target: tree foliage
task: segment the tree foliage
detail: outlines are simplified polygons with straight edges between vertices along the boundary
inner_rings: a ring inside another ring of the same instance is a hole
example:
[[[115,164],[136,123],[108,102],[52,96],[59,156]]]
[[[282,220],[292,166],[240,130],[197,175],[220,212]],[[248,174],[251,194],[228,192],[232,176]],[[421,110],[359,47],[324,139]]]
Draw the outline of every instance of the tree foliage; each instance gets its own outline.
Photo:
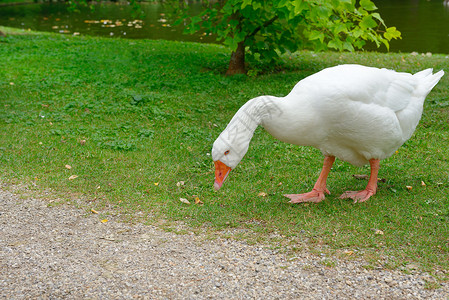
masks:
[[[388,50],[390,41],[401,37],[400,32],[394,27],[387,27],[379,13],[375,12],[377,8],[371,0],[296,0],[292,1],[284,0],[228,0],[224,1],[203,1],[203,8],[199,14],[193,14],[187,9],[178,12],[179,20],[186,24],[185,32],[191,34],[201,31],[217,35],[218,39],[231,49],[232,53],[228,74],[245,72],[245,52],[251,60],[276,61],[279,55],[288,51],[292,52],[302,49],[312,49],[316,51],[321,51],[330,49],[341,51],[353,51],[361,49],[369,42],[373,42],[379,47],[383,44]],[[182,1],[172,0],[170,4],[179,9],[184,5]]]

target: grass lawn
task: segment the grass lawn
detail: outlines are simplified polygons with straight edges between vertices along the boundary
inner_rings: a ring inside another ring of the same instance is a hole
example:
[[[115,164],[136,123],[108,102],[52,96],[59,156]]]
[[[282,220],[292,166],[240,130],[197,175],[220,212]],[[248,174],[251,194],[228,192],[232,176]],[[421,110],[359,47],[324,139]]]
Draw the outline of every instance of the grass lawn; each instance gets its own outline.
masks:
[[[179,42],[93,38],[26,32],[0,27],[9,36],[0,38],[0,180],[11,184],[24,183],[39,192],[50,189],[54,195],[76,204],[76,199],[84,199],[88,209],[123,215],[128,219],[174,228],[181,221],[189,231],[208,232],[210,236],[231,234],[251,242],[262,242],[290,253],[303,249],[350,258],[365,258],[368,262],[367,267],[399,268],[412,264],[424,270],[445,270],[447,280],[449,268],[449,75],[444,76],[427,98],[423,117],[414,135],[393,157],[381,162],[379,190],[367,203],[355,204],[337,197],[346,190],[364,189],[366,181],[353,178],[353,174],[369,174],[369,167],[358,168],[337,160],[329,177],[328,187],[333,194],[317,205],[292,205],[281,194],[310,191],[323,165],[319,150],[278,142],[262,129],[257,129],[248,153],[219,192],[213,190],[214,172],[210,152],[213,142],[240,106],[253,97],[265,94],[285,96],[297,81],[326,67],[344,63],[357,63],[409,72],[414,72],[431,67],[449,71],[449,58],[445,55],[426,56],[406,54],[352,53],[315,53],[306,51],[285,57],[282,70],[253,77],[242,76],[224,77],[230,53],[222,46]],[[179,198],[188,199],[192,204],[183,204]],[[203,204],[194,204],[197,197]]]

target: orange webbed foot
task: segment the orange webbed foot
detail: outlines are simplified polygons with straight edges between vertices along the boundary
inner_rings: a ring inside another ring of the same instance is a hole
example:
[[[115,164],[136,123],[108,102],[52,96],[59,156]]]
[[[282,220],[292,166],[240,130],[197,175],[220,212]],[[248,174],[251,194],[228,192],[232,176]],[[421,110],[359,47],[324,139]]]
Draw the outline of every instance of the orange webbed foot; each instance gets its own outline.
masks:
[[[314,203],[318,203],[324,200],[325,199],[325,195],[324,193],[330,194],[329,190],[326,189],[321,191],[319,190],[314,189],[310,192],[301,194],[285,194],[284,196],[290,199],[290,203],[307,203],[309,202]]]
[[[358,191],[347,191],[342,194],[339,198],[341,199],[345,199],[350,198],[354,200],[354,203],[360,202],[364,202],[368,200],[369,198],[375,194],[375,192],[369,189],[364,189],[366,190]]]

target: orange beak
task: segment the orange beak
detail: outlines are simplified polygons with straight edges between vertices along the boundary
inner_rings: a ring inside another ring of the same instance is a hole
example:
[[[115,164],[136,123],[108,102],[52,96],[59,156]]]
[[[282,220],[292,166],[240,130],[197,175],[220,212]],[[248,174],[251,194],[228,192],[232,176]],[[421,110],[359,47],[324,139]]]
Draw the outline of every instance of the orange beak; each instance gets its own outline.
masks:
[[[215,190],[219,190],[223,184],[228,175],[231,170],[231,168],[226,165],[222,162],[218,160],[214,162],[215,166],[215,179],[214,186]]]

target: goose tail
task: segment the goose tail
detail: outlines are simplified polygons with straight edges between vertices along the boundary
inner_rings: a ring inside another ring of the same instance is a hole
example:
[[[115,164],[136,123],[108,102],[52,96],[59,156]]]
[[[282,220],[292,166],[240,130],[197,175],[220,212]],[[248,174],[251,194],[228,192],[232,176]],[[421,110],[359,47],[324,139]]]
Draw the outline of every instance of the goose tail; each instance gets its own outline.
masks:
[[[444,74],[444,71],[442,70],[432,75],[433,69],[431,68],[424,70],[414,74],[413,76],[420,80],[420,84],[421,90],[423,94],[424,98],[428,94],[439,81]]]

